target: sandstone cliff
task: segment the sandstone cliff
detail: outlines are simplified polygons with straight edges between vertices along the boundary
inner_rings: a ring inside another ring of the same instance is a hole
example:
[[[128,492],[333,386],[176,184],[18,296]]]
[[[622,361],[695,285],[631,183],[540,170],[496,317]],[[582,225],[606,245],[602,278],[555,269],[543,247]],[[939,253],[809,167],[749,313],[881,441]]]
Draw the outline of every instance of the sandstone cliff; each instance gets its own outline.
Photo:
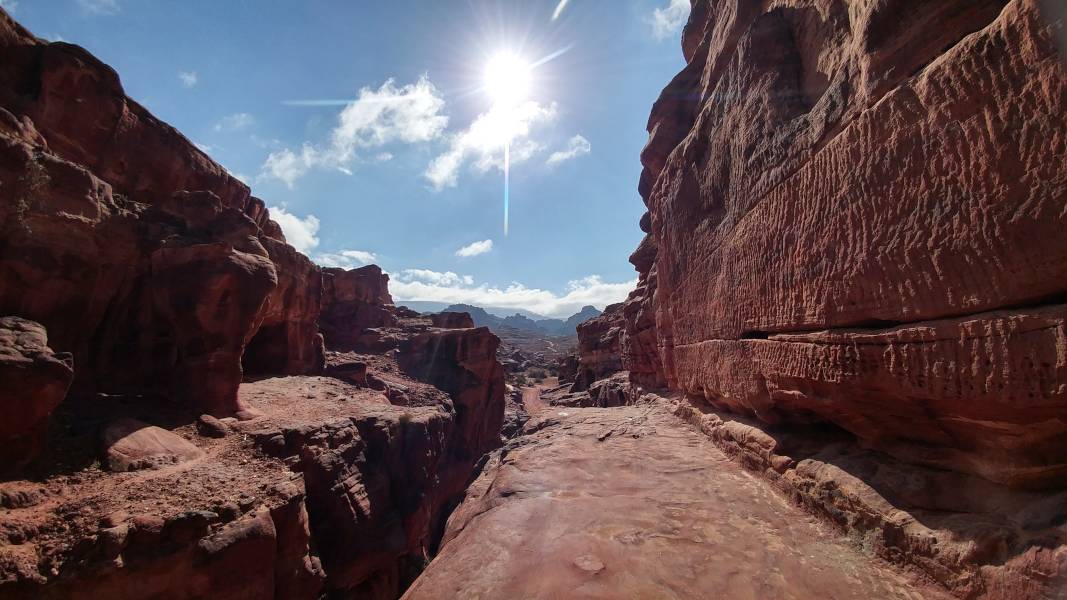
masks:
[[[603,313],[582,323],[577,326],[578,342],[578,366],[573,379],[572,391],[581,391],[587,389],[593,382],[623,369],[622,350],[624,331],[622,304],[614,304],[607,307]]]
[[[970,473],[1014,487],[1045,488],[1067,485],[1067,362],[1064,357],[1067,280],[1067,212],[1066,75],[1053,41],[1054,29],[1035,1],[772,2],[696,1],[682,41],[687,65],[669,84],[651,111],[640,189],[649,211],[641,226],[649,233],[632,257],[641,281],[625,308],[630,369],[641,384],[663,384],[768,423],[829,421],[856,435],[864,444],[908,461]]]
[[[636,388],[619,393],[616,377],[599,381],[596,394],[562,395],[551,402],[574,406],[634,403],[641,388],[661,390],[676,413],[699,427],[727,454],[882,557],[917,570],[964,598],[1053,598],[1067,588],[1067,538],[1062,530],[1067,482],[1067,240],[1062,233],[1067,223],[1067,63],[1055,44],[1065,24],[1062,8],[1033,0],[842,2],[695,0],[681,43],[687,65],[666,87],[651,112],[639,191],[648,209],[639,224],[647,235],[631,256],[640,280],[623,307],[618,362]],[[595,335],[586,335],[581,362],[607,366]]]
[[[0,482],[0,596],[7,598],[315,598],[321,596],[395,598],[435,551],[446,517],[483,454],[499,446],[504,407],[503,370],[495,355],[500,340],[462,314],[430,320],[392,306],[386,277],[376,265],[354,270],[321,269],[287,243],[259,198],[181,135],[125,95],[116,73],[77,45],[36,39],[0,9],[0,363],[2,475]]]
[[[321,367],[321,341],[317,336],[319,269],[283,243],[284,239],[259,199],[174,129],[161,122],[124,94],[116,72],[76,45],[39,41],[0,11],[0,177],[5,189],[0,221],[0,312],[34,320],[46,327],[53,349],[74,354],[74,394],[157,391],[202,411],[223,415],[240,411],[237,396],[243,350],[252,341],[251,369],[303,374]],[[252,342],[262,326],[265,345]]]

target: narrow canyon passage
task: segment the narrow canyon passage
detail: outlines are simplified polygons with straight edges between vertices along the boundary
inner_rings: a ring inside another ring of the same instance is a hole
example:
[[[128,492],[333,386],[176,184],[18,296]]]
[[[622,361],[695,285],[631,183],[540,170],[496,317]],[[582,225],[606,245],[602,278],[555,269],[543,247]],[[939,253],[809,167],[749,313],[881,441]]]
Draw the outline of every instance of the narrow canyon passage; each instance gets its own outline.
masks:
[[[404,596],[408,599],[464,598],[938,598],[941,594],[873,559],[775,493],[768,484],[744,472],[701,434],[689,428],[657,404],[610,408],[546,409],[525,430],[534,432],[514,439],[502,450],[502,459],[493,458],[450,520],[442,551]]]

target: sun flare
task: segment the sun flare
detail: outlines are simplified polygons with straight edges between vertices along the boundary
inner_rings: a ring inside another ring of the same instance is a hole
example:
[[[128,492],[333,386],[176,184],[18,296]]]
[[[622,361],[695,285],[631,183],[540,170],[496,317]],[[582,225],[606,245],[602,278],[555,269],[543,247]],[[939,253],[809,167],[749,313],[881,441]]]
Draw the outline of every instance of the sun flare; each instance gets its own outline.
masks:
[[[484,76],[484,87],[496,107],[512,107],[525,100],[530,91],[531,77],[531,68],[529,64],[517,55],[509,51],[500,51],[493,55],[486,65]]]

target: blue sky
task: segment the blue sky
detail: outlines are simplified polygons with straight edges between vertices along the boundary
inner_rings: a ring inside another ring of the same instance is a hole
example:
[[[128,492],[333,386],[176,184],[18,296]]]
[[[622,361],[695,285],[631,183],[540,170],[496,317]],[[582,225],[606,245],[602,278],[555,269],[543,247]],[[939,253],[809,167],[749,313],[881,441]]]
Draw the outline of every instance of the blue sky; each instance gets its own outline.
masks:
[[[688,10],[688,0],[490,0],[293,1],[289,0],[0,0],[1,4],[38,36],[80,44],[117,69],[128,94],[177,128],[250,186],[271,208],[292,244],[323,265],[358,266],[372,260],[391,274],[393,297],[521,308],[553,316],[573,314],[582,304],[602,305],[624,299],[636,276],[627,258],[642,237],[636,223],[644,209],[636,190],[648,111],[661,89],[683,65],[678,39]],[[529,70],[529,92],[502,112],[484,77],[488,61],[505,51],[526,65],[553,58]],[[503,138],[510,141],[510,229],[506,238],[503,229]]]

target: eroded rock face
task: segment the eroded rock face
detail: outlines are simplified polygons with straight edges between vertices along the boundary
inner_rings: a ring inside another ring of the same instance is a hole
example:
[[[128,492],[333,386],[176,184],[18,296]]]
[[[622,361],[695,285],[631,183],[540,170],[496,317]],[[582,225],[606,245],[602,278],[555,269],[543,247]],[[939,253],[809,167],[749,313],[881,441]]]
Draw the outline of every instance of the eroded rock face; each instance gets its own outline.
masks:
[[[455,403],[457,433],[462,440],[454,446],[465,458],[473,459],[498,446],[504,415],[505,380],[503,368],[495,355],[501,341],[485,327],[472,329],[448,330],[435,329],[420,333],[406,340],[400,345],[397,360],[401,368],[412,377],[430,383],[449,394]]]
[[[586,389],[597,380],[611,375],[623,369],[622,355],[623,339],[625,332],[623,320],[623,304],[614,304],[607,307],[603,313],[582,323],[577,326],[579,364],[574,377],[573,391],[581,391]]]
[[[71,356],[55,353],[49,348],[46,331],[40,324],[16,317],[2,317],[0,323],[0,426],[0,472],[7,474],[13,473],[38,455],[43,449],[49,416],[64,398],[73,376]]]
[[[1049,487],[1067,484],[1067,371],[1063,300],[1067,288],[1067,247],[1061,234],[1067,224],[1063,125],[1067,120],[1067,78],[1052,38],[1053,30],[1033,0],[989,1],[823,3],[818,9],[798,1],[773,4],[710,0],[696,2],[682,42],[688,64],[666,88],[652,110],[640,189],[650,213],[641,223],[648,236],[631,258],[642,276],[626,307],[625,364],[639,383],[669,385],[723,408],[750,414],[768,423],[828,420],[857,435],[866,444],[903,459],[978,475],[1014,487]]]
[[[0,208],[0,314],[17,314],[43,323],[56,350],[72,353],[78,366],[72,390],[74,394],[160,392],[202,411],[220,415],[241,412],[235,396],[242,375],[241,356],[262,326],[246,362],[254,372],[306,373],[321,369],[323,362],[317,319],[321,283],[317,268],[288,245],[258,198],[182,136],[126,96],[114,71],[76,45],[39,41],[0,11],[0,172],[7,200]]]
[[[322,269],[323,283],[322,310],[319,320],[327,348],[335,350],[368,350],[366,342],[360,341],[365,329],[396,325],[397,321],[392,299],[388,291],[388,277],[376,264],[349,270],[335,268]]]
[[[311,374],[320,372],[325,367],[325,352],[323,336],[319,331],[319,315],[322,299],[322,271],[306,257],[287,244],[267,236],[262,236],[261,240],[277,270],[278,285],[267,299],[260,327],[245,349],[242,363],[248,373],[291,374]]]

